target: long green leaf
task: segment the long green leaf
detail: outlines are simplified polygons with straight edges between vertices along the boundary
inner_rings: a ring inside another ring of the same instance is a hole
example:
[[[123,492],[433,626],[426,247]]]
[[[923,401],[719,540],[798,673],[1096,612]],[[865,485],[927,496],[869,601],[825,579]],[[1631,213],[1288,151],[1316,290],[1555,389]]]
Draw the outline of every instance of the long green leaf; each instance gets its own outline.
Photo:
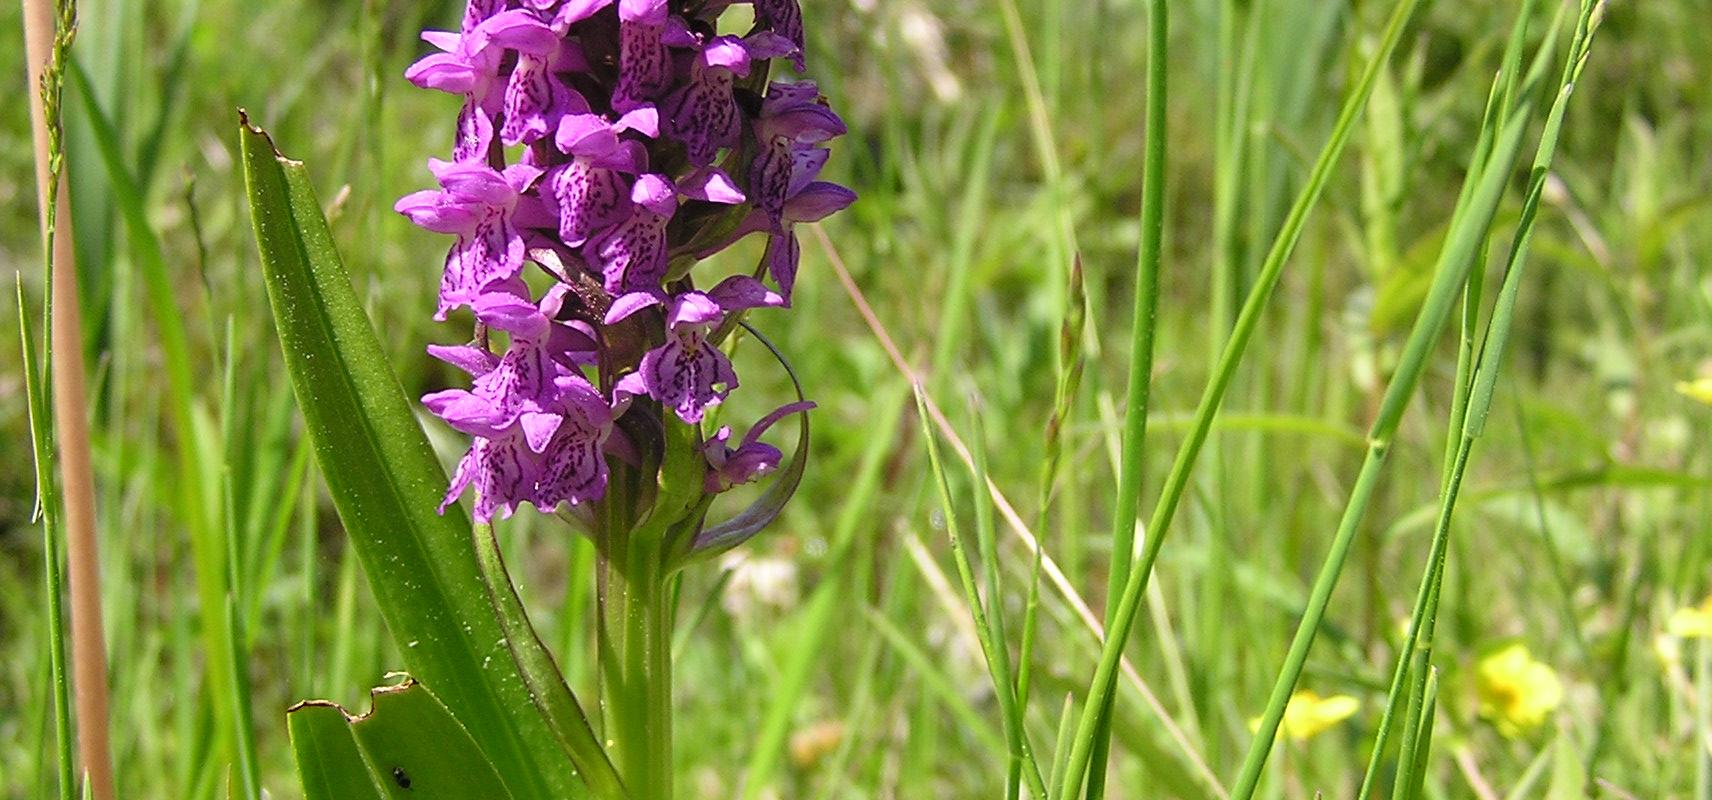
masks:
[[[529,700],[526,687],[504,647],[504,637],[478,572],[467,518],[459,508],[435,513],[446,479],[351,285],[303,165],[279,155],[267,134],[244,121],[240,128],[245,179],[268,292],[287,368],[319,465],[384,618],[408,667],[469,730],[515,797],[567,797],[580,788],[546,721]]]
[[[294,706],[288,713],[288,728],[305,800],[381,800],[383,796],[361,754],[345,713],[334,704],[317,701]]]
[[[478,564],[489,592],[489,598],[506,634],[506,644],[530,691],[530,695],[595,795],[606,800],[622,800],[627,797],[620,777],[598,740],[578,699],[570,689],[547,648],[531,625],[505,565],[498,541],[490,524],[478,524],[473,532]]]
[[[308,800],[362,800],[369,798],[456,800],[510,800],[513,796],[465,728],[422,684],[412,681],[371,691],[371,711],[355,717],[331,702],[312,701],[295,706],[288,714],[293,747]]]

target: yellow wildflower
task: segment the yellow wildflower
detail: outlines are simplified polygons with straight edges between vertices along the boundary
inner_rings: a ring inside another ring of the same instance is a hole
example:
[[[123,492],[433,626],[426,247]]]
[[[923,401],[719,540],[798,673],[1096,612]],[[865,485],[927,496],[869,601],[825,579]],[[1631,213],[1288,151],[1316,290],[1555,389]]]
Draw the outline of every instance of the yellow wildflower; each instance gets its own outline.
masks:
[[[1311,690],[1301,690],[1292,695],[1287,705],[1282,723],[1283,733],[1296,741],[1304,741],[1332,727],[1354,715],[1360,709],[1360,701],[1353,696],[1337,695],[1323,698]],[[1261,720],[1257,717],[1249,721],[1250,730],[1257,730]]]
[[[1673,636],[1681,638],[1712,638],[1712,596],[1710,596],[1697,607],[1684,607],[1673,613],[1668,622],[1668,631]]]
[[[1679,381],[1675,386],[1678,393],[1707,405],[1712,405],[1712,377],[1702,377],[1689,381]]]
[[[1563,700],[1563,688],[1560,678],[1550,666],[1534,659],[1526,647],[1520,644],[1512,644],[1481,659],[1477,667],[1477,687],[1480,715],[1493,722],[1503,736],[1515,738],[1540,725]]]

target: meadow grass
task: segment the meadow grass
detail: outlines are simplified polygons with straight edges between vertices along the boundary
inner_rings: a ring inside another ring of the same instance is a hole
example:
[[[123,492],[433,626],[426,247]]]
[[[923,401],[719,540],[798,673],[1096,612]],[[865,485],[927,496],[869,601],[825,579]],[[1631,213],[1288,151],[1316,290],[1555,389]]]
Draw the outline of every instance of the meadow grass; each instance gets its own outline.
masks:
[[[1054,2],[855,0],[807,5],[818,80],[852,126],[828,168],[863,199],[803,238],[805,267],[790,314],[751,318],[786,353],[816,403],[813,459],[795,501],[766,535],[683,582],[674,657],[679,795],[754,798],[1058,797],[1091,783],[1106,797],[1712,797],[1712,642],[1667,636],[1667,618],[1712,593],[1712,410],[1672,388],[1712,369],[1712,82],[1712,30],[1690,1],[1609,2],[1583,69],[1580,2],[1236,0]],[[458,3],[86,0],[65,93],[67,167],[83,301],[118,797],[211,798],[261,785],[275,798],[299,797],[282,710],[304,697],[358,706],[401,663],[309,455],[267,311],[233,135],[239,105],[307,162],[347,265],[408,394],[454,382],[422,349],[450,335],[427,321],[445,244],[391,213],[392,200],[425,181],[420,156],[444,149],[451,102],[403,82],[421,28],[452,25]],[[0,347],[0,573],[0,798],[56,797],[64,763],[54,698],[63,674],[44,586],[58,557],[33,514],[35,483],[22,348]],[[595,687],[592,549],[549,519],[522,513],[497,534],[537,633],[583,698]],[[2,303],[0,324],[41,336],[41,252],[25,104],[0,114],[0,264],[22,276],[22,319]],[[1501,725],[1481,664],[1515,642],[1557,674],[1563,697],[1538,726]],[[762,348],[745,347],[735,412],[758,411],[793,391]],[[1360,701],[1355,714],[1298,739],[1285,703],[1299,688]],[[0,4],[0,52],[22,53],[18,4]],[[460,443],[431,419],[429,436],[448,462]],[[17,63],[0,74],[8,98],[30,90]],[[1107,626],[1129,635],[1101,653]]]

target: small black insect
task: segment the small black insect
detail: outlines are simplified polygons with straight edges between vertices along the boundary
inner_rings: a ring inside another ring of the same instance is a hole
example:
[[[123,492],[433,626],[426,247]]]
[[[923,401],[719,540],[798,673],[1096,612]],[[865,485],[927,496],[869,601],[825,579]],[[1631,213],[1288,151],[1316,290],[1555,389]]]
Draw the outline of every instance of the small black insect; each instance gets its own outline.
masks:
[[[400,767],[396,766],[392,768],[392,776],[399,787],[407,790],[411,788],[412,782],[407,773]]]

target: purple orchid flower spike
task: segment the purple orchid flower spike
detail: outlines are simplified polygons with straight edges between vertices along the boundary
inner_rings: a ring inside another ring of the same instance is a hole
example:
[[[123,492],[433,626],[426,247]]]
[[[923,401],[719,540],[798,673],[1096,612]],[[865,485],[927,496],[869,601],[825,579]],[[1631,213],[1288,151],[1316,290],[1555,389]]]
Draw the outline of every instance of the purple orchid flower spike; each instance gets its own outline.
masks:
[[[664,416],[650,425],[697,425],[738,386],[738,375],[714,338],[739,312],[788,305],[799,259],[794,224],[821,219],[854,201],[850,190],[818,178],[829,154],[825,144],[846,129],[811,82],[771,82],[756,105],[736,90],[779,58],[804,68],[805,42],[800,0],[469,0],[459,30],[423,34],[436,51],[411,64],[405,76],[416,85],[452,94],[460,100],[450,161],[429,162],[439,187],[399,199],[396,209],[421,227],[456,237],[446,257],[435,317],[468,306],[477,321],[475,344],[429,347],[430,354],[470,375],[468,384],[425,395],[424,405],[471,440],[443,501],[449,505],[473,487],[477,520],[508,516],[526,502],[546,512],[607,500],[611,470],[643,470],[666,462],[657,448],[685,446],[682,440],[627,436],[623,414]],[[764,417],[738,442],[726,427],[696,446],[708,462],[705,491],[713,494],[778,469],[780,451],[760,439],[779,419],[810,407],[801,401]],[[696,263],[754,232],[768,237],[762,266],[769,283],[743,274],[697,290]],[[744,36],[723,34],[722,13],[743,1],[752,4],[756,25]],[[543,276],[525,276],[527,262],[539,264]],[[719,164],[743,163],[741,174],[728,173]]]
[[[400,199],[394,209],[425,229],[458,236],[446,259],[436,319],[443,320],[450,309],[474,303],[488,285],[518,276],[523,266],[524,243],[511,219],[520,194],[529,188],[541,174],[539,168],[524,164],[513,165],[501,171],[476,162],[446,162],[432,160],[429,165],[443,189],[417,192]]]
[[[783,453],[778,448],[758,440],[770,427],[785,417],[795,413],[804,413],[816,407],[812,401],[802,401],[780,407],[753,425],[735,449],[729,446],[731,431],[729,426],[722,426],[702,447],[710,467],[705,480],[705,491],[711,494],[721,493],[736,485],[749,483],[775,470],[783,459]]]

